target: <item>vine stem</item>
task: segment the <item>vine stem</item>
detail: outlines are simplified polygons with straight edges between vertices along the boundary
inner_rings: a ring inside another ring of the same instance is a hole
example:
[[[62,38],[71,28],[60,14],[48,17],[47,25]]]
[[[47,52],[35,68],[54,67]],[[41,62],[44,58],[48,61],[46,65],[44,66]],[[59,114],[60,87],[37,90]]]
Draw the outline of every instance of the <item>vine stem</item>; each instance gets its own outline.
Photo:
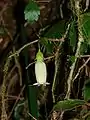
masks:
[[[4,73],[3,81],[2,85],[2,89],[0,90],[2,90],[1,101],[2,105],[1,110],[1,120],[7,120],[7,115],[6,108],[7,102],[5,101],[6,89],[6,79],[8,72],[8,70],[11,59],[7,58],[6,63],[5,63],[3,71]]]
[[[65,99],[69,99],[70,97],[71,92],[72,82],[74,82],[73,79],[74,72],[78,58],[78,57],[80,54],[81,43],[83,42],[83,36],[81,26],[82,21],[81,23],[82,19],[80,16],[80,10],[79,1],[75,1],[75,8],[77,15],[76,13],[77,17],[77,21],[78,33],[78,37],[77,50],[76,50],[74,63],[72,64],[70,73],[67,81],[68,89],[66,94]]]
[[[70,25],[69,23],[66,30],[66,31],[62,38],[61,37],[62,40],[59,45],[56,52],[55,57],[55,70],[53,83],[52,87],[52,91],[53,103],[55,103],[55,94],[54,96],[55,88],[56,79],[57,75],[59,66],[59,61],[60,53],[59,54],[60,50],[61,47],[63,42],[64,42],[67,35],[69,31]]]

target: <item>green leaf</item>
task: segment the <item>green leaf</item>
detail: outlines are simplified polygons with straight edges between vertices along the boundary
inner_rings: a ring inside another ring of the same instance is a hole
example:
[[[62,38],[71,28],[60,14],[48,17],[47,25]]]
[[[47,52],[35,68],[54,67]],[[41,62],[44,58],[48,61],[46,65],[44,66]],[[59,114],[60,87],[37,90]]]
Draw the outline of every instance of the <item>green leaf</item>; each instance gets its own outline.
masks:
[[[54,44],[54,43],[47,39],[50,39],[48,38],[53,39],[60,39],[62,36],[63,38],[63,36],[65,33],[65,24],[66,26],[65,20],[61,20],[63,21],[60,21],[52,25],[52,27],[46,29],[46,31],[44,31],[43,35],[42,33],[42,38],[40,39],[40,43],[45,47],[47,54],[51,54],[53,52]],[[58,45],[58,43],[55,44]]]
[[[51,38],[55,38],[59,39],[64,35],[65,31],[65,27],[66,23],[65,25],[65,20],[61,20],[63,21],[60,21],[55,24],[45,33],[44,33],[43,37]]]
[[[90,115],[88,115],[86,119],[86,120],[90,120]],[[88,114],[90,111],[88,112],[86,113]]]
[[[82,26],[84,37],[89,45],[90,45],[90,12],[86,13],[85,13],[81,15],[82,19],[81,17],[82,21]]]
[[[75,56],[70,56],[69,59],[71,62],[71,64],[73,64],[75,60]]]
[[[51,54],[53,51],[53,46],[54,46],[52,42],[48,40],[48,38],[43,37],[39,39],[41,40],[40,41],[41,45],[45,47],[46,51],[47,54]]]
[[[14,109],[14,114],[13,115],[15,119],[16,120],[20,120],[21,116],[20,113],[23,111],[25,102],[24,100],[20,100],[17,104]]]
[[[25,20],[26,20],[32,24],[33,23],[38,20],[40,14],[40,10],[36,2],[35,2],[31,0],[26,7],[24,11],[25,16]]]
[[[0,35],[2,35],[2,36],[6,34],[4,27],[0,26]]]
[[[71,24],[69,33],[70,45],[72,48],[74,53],[76,44],[77,40],[76,33],[75,22],[77,21],[72,21]]]
[[[87,42],[83,42],[81,43],[80,54],[82,55],[86,54],[88,50],[88,46]]]
[[[86,101],[90,100],[90,79],[88,79],[85,83],[83,90],[84,100]]]
[[[75,99],[70,99],[68,100],[60,101],[55,105],[54,106],[54,110],[64,110],[67,111],[65,110],[70,110],[74,108],[84,104],[84,101],[83,100]]]

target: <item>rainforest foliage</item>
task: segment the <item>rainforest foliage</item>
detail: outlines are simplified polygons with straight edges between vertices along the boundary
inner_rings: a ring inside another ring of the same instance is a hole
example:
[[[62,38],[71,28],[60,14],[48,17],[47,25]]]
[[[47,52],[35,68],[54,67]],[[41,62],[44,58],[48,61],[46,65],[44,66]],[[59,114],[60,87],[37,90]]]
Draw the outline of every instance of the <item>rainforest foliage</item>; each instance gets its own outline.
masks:
[[[30,120],[28,119],[35,120],[90,120],[90,39],[90,0],[56,0],[39,0],[19,0],[13,1],[13,2],[9,0],[0,2],[0,17],[1,15],[0,24],[0,92],[0,119],[3,120]]]

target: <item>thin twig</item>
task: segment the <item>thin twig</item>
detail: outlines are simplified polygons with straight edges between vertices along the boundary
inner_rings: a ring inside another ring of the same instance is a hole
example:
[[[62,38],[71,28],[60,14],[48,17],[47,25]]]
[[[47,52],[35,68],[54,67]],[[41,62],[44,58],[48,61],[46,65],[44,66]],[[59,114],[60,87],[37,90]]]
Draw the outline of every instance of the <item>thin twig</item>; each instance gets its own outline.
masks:
[[[82,55],[78,56],[78,58],[81,58],[90,57],[90,55]]]
[[[25,85],[24,85],[19,94],[20,95],[18,95],[16,100],[10,113],[9,114],[8,119],[6,120],[9,120],[12,114],[15,107],[17,103],[20,98],[20,97],[23,92],[25,88]]]
[[[51,59],[55,57],[55,55],[54,55],[44,58],[45,61]]]
[[[26,44],[18,50],[13,54],[8,57],[10,58],[16,56],[14,55],[19,55],[22,50],[31,45],[39,41],[37,40],[34,41]]]
[[[44,58],[44,60],[48,60],[54,58],[55,56],[54,55],[46,58]],[[33,62],[31,63],[27,66],[26,65],[26,69],[27,69],[36,62]]]
[[[89,113],[86,113],[83,117],[82,115],[82,119],[84,119],[88,117],[89,115],[90,117],[90,111],[87,112]]]
[[[46,38],[50,41],[55,42],[64,42],[64,39],[60,38],[62,39],[58,39]]]
[[[59,61],[58,61],[60,53],[59,55],[59,52],[61,47],[63,42],[64,42],[65,39],[68,33],[70,26],[70,24],[68,24],[66,31],[62,38],[61,37],[62,40],[59,45],[56,52],[55,57],[55,70],[53,83],[52,88],[52,92],[53,102],[55,102],[55,95],[54,97],[55,86],[56,78],[58,70],[59,65]]]
[[[27,69],[36,62],[33,62],[31,63],[27,66],[26,65],[26,69]]]
[[[16,67],[17,65],[19,77],[20,85],[21,87],[22,85],[22,72],[21,67],[19,62],[18,57],[17,55],[14,56]],[[13,45],[13,51],[15,54],[15,47]]]
[[[46,0],[42,1],[42,0],[41,1],[37,0],[36,2],[39,3],[48,3],[52,1],[53,0]]]
[[[35,120],[38,120],[36,118],[29,113],[27,114]]]
[[[8,7],[8,4],[5,4],[3,8],[0,12],[0,18],[4,12]]]
[[[77,17],[78,17],[77,21],[78,33],[78,40],[77,47],[75,55],[75,59],[71,67],[71,69],[67,82],[68,87],[65,99],[69,99],[70,97],[71,91],[72,81],[73,83],[72,79],[73,81],[73,76],[76,65],[78,58],[78,57],[80,54],[80,49],[82,44],[81,44],[83,41],[83,35],[81,26],[81,22],[80,11],[79,1],[75,1],[75,8],[77,12]]]
[[[79,76],[80,72],[87,64],[90,60],[90,56],[85,63],[80,67],[76,75],[72,81],[74,82],[75,78],[76,80],[78,76]]]
[[[7,76],[6,80],[7,82],[8,78],[9,80],[16,67],[16,65],[13,66],[13,67],[9,72]]]
[[[88,10],[90,4],[90,0],[86,0],[86,7],[84,11],[84,13],[87,9]]]
[[[8,101],[11,97],[11,99],[16,99],[19,97],[11,95],[7,95],[4,97],[8,97]],[[19,98],[20,100],[24,99],[24,97],[20,98],[22,97]]]
[[[38,39],[34,41],[26,44],[18,50],[13,54],[8,57],[14,57],[15,55],[19,55],[22,50],[31,45],[39,41],[38,40]],[[59,41],[64,42],[64,40],[67,34],[67,30],[66,32],[62,38],[61,39],[57,39],[53,40],[54,39],[48,39],[50,40],[59,42],[61,42]],[[69,24],[68,28],[70,26]]]
[[[63,120],[64,111],[62,111],[60,116],[60,120]]]
[[[19,57],[15,54],[14,56],[16,67],[17,65],[19,76],[20,82],[20,86],[22,86],[22,75],[21,68],[18,58]],[[7,29],[8,28],[5,28],[4,28],[7,34],[10,38],[11,41],[13,41],[13,38],[11,34]],[[5,23],[4,22],[3,17],[1,17],[2,21],[2,22],[4,26],[5,27]],[[14,45],[13,48],[13,53],[15,53],[15,47]],[[16,37],[15,41],[18,39],[19,35],[19,33]]]

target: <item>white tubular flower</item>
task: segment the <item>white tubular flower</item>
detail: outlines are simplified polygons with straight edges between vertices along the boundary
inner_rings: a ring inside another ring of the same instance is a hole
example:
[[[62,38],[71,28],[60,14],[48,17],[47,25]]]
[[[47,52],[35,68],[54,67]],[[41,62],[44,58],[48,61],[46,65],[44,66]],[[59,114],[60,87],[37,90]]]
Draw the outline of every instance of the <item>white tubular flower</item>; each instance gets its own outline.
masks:
[[[35,72],[37,83],[42,84],[46,83],[47,74],[46,67],[45,63],[43,62],[37,61],[35,64]]]
[[[36,85],[43,85],[50,84],[46,82],[47,76],[46,64],[44,63],[44,59],[43,54],[40,50],[40,48],[36,56],[36,60],[37,60],[35,64],[35,72],[37,83],[33,84]]]

